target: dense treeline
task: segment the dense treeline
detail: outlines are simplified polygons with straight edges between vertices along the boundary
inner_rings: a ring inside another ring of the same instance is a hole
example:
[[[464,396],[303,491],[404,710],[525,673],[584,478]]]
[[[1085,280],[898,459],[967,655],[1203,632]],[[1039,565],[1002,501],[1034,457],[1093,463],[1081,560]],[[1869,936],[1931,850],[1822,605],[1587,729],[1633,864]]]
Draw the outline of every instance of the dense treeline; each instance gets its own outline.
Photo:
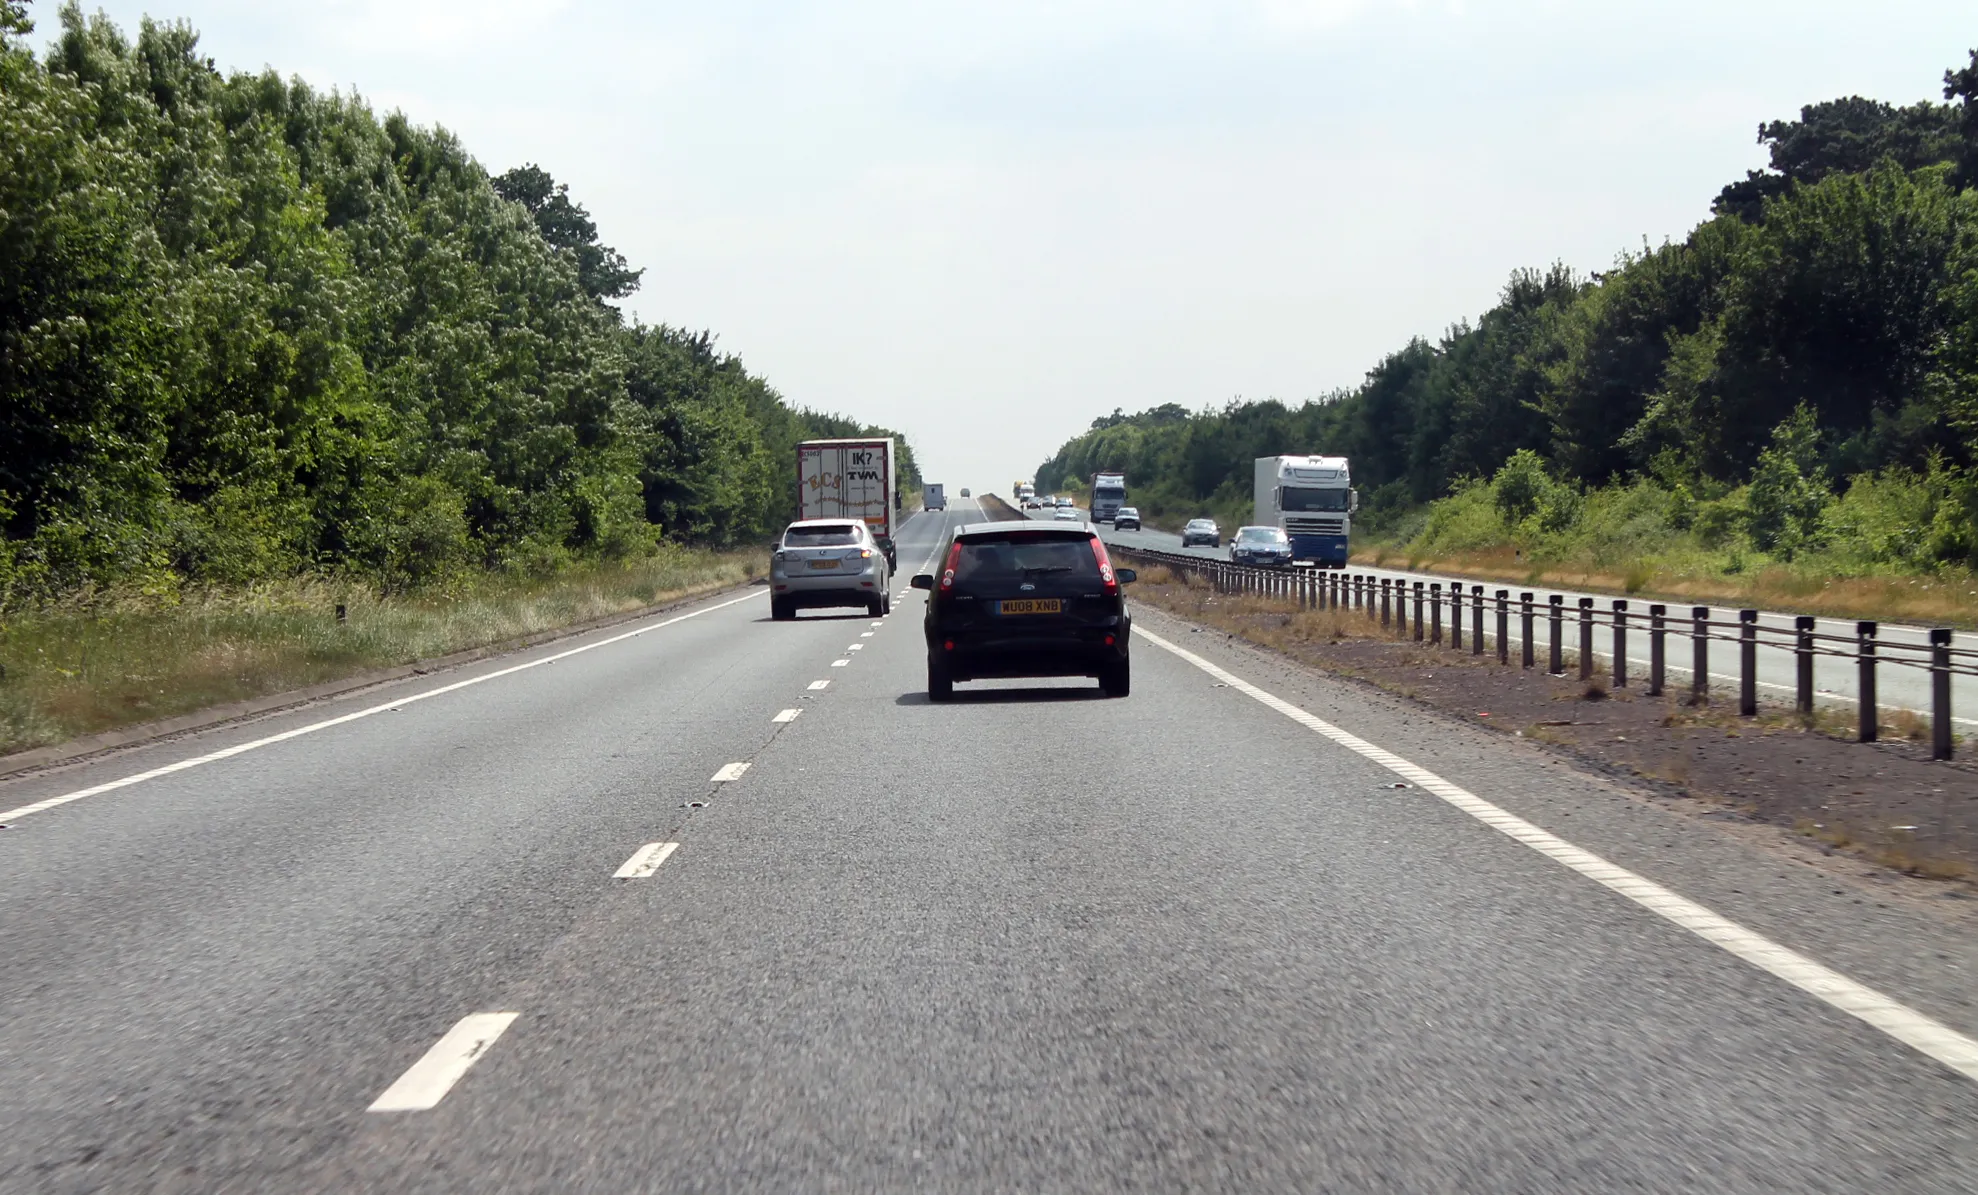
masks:
[[[1682,241],[1625,255],[1612,271],[1583,278],[1563,266],[1515,273],[1494,308],[1433,342],[1418,339],[1381,360],[1358,388],[1297,407],[1265,400],[1194,415],[1174,405],[1101,419],[1039,467],[1038,485],[1049,491],[1101,468],[1126,470],[1144,507],[1248,510],[1252,457],[1285,452],[1347,454],[1376,519],[1504,477],[1500,533],[1556,531],[1602,505],[1584,499],[1626,488],[1676,531],[1703,520],[1710,537],[1745,537],[1753,548],[1785,557],[1880,519],[1883,558],[1917,566],[1978,556],[1978,133],[1978,50],[1965,68],[1946,73],[1945,99],[1901,108],[1856,97],[1803,108],[1800,118],[1760,128],[1772,165],[1724,188],[1709,219]],[[1877,512],[1841,509],[1856,489]],[[1891,529],[1900,505],[1909,530]]]
[[[475,568],[553,569],[574,557],[646,552],[659,542],[760,543],[794,509],[794,441],[880,430],[795,410],[704,334],[626,324],[604,300],[629,294],[640,281],[562,186],[533,165],[492,178],[449,134],[270,73],[223,75],[199,53],[190,27],[146,22],[134,40],[70,2],[45,58],[33,55],[25,5],[0,1],[0,606],[90,587],[173,589],[184,583],[242,584],[314,570],[364,575],[397,589]]]

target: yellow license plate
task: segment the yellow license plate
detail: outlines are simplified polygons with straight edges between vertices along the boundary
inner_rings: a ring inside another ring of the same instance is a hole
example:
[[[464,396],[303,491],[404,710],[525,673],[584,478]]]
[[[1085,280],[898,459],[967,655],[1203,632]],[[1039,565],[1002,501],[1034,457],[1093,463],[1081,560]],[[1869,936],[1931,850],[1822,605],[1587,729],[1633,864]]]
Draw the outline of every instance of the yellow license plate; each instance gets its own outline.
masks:
[[[999,612],[1004,615],[1031,614],[1054,614],[1062,612],[1062,599],[1012,599],[999,602]]]
[[[808,563],[808,567],[812,569],[838,569],[840,562],[836,560],[813,560]]]

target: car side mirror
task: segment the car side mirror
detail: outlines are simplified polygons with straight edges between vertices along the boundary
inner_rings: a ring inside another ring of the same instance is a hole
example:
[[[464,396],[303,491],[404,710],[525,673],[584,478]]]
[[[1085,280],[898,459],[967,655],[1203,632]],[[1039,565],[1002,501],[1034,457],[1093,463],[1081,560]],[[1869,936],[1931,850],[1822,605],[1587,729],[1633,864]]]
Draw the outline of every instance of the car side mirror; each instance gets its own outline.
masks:
[[[1137,569],[1130,568],[1119,568],[1115,570],[1115,579],[1122,584],[1128,584],[1137,580]]]
[[[932,590],[934,581],[932,574],[917,574],[911,578],[910,583],[911,588],[925,590]]]

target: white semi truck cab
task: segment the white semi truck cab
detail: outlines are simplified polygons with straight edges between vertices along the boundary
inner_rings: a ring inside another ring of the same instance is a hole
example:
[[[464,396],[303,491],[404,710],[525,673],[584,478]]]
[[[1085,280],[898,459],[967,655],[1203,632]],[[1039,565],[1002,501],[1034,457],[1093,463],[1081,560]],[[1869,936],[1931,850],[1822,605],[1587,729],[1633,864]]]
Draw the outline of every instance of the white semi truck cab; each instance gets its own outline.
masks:
[[[1123,473],[1113,472],[1098,472],[1093,475],[1090,502],[1090,519],[1096,523],[1112,522],[1126,498],[1125,477]]]
[[[1281,528],[1290,537],[1294,561],[1323,567],[1344,568],[1348,562],[1351,518],[1358,506],[1357,493],[1351,487],[1348,458],[1342,457],[1310,456],[1275,456],[1255,459],[1255,524]]]

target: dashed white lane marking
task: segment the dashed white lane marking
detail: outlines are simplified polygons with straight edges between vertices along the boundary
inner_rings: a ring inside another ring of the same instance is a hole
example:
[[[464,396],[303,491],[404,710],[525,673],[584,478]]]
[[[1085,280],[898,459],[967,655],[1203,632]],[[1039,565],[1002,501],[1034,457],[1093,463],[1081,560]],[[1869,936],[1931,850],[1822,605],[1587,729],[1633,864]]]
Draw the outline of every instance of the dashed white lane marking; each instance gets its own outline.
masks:
[[[761,596],[759,591],[618,635],[423,692],[399,697],[384,703],[199,756],[12,809],[0,813],[0,822],[8,822],[65,804],[224,759],[439,696],[602,648]]]
[[[808,689],[812,691],[822,690],[828,687],[831,682],[828,680],[817,680],[812,682],[808,685]]]
[[[1764,971],[1857,1018],[1973,1080],[1978,1082],[1978,1041],[1630,871],[1620,867],[1494,805],[1407,760],[1339,728],[1172,643],[1137,628],[1135,634],[1237,690],[1344,747],[1384,767],[1494,829],[1597,882]]]
[[[865,645],[861,643],[855,643],[848,646],[846,650],[851,651],[861,651]]]
[[[725,783],[737,780],[752,766],[748,761],[728,763],[710,778],[710,783]]]
[[[884,625],[883,620],[875,620],[870,625],[875,628],[880,627]]]
[[[506,1030],[519,1014],[512,1012],[472,1014],[462,1019],[368,1107],[368,1111],[379,1112],[427,1110],[437,1105],[457,1082]]]
[[[613,874],[613,878],[645,878],[651,876],[678,847],[677,843],[648,843],[640,848]]]
[[[799,708],[781,710],[773,719],[773,723],[787,723],[792,722],[798,718],[803,711]]]
[[[834,660],[830,667],[847,667],[850,661],[849,658]]]
[[[868,632],[862,633],[860,637],[864,639],[870,638],[874,636],[875,632],[869,630]]]

